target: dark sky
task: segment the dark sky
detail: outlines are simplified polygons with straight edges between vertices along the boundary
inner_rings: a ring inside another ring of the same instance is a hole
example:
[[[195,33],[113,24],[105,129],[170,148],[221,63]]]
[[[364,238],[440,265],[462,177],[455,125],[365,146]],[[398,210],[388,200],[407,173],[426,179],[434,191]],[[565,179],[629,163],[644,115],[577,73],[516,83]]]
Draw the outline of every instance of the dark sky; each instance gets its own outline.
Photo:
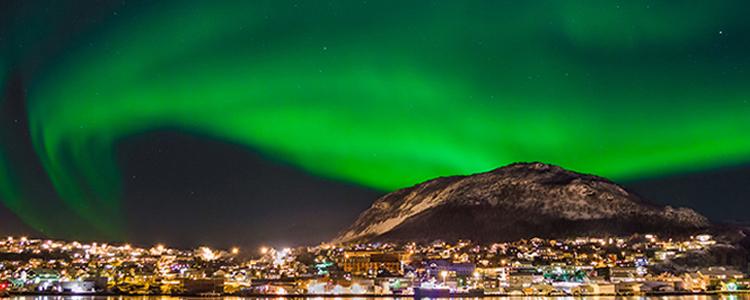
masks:
[[[253,1],[28,1],[0,1],[0,234],[29,234],[65,238],[118,240],[179,245],[246,246],[314,243],[331,237],[383,193],[439,176],[476,173],[519,161],[541,161],[618,180],[653,202],[694,208],[715,220],[745,222],[750,178],[750,25],[746,21],[749,3],[737,0],[713,1],[686,6],[664,2],[603,0],[589,3],[555,0],[530,3],[515,1]]]
[[[172,130],[165,129],[124,139],[118,146],[117,154],[124,180],[124,213],[128,220],[128,240],[145,244],[158,243],[190,247],[200,244],[228,247],[236,245],[255,246],[262,243],[277,245],[316,243],[329,238],[338,231],[349,225],[359,213],[368,207],[382,192],[350,184],[321,179],[288,165],[267,158],[244,147]],[[625,185],[653,202],[694,208],[714,220],[747,222],[746,200],[750,192],[750,185],[744,184],[750,177],[750,167],[741,166],[725,169],[676,175],[629,182]],[[0,234],[38,234],[3,207],[0,211]]]
[[[316,243],[329,238],[354,220],[357,215],[382,193],[353,185],[319,178],[284,164],[262,157],[244,147],[173,132],[155,132],[125,140],[119,148],[118,155],[125,181],[124,211],[133,222],[129,228],[134,238],[146,241],[154,240],[186,245],[197,242],[225,245],[228,240],[243,246],[261,241],[275,245]]]
[[[623,183],[627,187],[654,202],[675,206],[684,206],[693,208],[715,221],[719,222],[740,223],[745,224],[750,222],[747,212],[750,198],[750,166],[746,165],[736,166],[700,172],[693,172],[656,178],[646,179]]]

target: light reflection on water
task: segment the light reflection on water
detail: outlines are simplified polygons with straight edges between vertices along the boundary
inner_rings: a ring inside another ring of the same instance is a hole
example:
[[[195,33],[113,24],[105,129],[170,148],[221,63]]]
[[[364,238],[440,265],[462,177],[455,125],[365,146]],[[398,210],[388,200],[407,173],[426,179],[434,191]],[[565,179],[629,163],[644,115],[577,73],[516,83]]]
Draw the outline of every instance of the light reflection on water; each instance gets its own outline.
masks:
[[[411,297],[310,297],[306,298],[298,297],[237,297],[233,296],[221,297],[188,297],[166,296],[13,296],[2,300],[112,300],[178,300],[182,299],[199,300],[203,299],[208,300],[246,300],[250,299],[265,300],[283,300],[288,299],[311,300],[411,300],[415,298]],[[461,299],[466,300],[750,300],[750,295],[678,295],[674,296],[593,296],[571,297],[517,296],[489,296],[477,298],[452,298],[455,300]]]

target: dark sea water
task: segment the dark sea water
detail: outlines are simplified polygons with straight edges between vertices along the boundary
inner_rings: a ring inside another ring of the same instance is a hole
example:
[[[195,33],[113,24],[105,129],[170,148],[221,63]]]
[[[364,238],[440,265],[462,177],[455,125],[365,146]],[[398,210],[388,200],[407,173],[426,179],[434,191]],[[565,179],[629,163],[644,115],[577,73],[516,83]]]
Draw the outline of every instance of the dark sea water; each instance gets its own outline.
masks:
[[[555,297],[533,296],[518,296],[496,297],[470,298],[462,298],[466,299],[505,300],[750,300],[750,295],[746,294],[744,295],[688,295],[666,296],[595,296],[573,297]],[[276,300],[289,299],[302,299],[298,297],[225,297],[183,297],[161,296],[14,296],[2,299],[13,300],[152,300],[207,299],[235,300],[252,299],[272,299]],[[305,300],[378,300],[414,299],[411,297],[395,297],[391,298],[387,297],[379,297],[375,298],[365,297],[315,297],[311,298],[305,298]]]

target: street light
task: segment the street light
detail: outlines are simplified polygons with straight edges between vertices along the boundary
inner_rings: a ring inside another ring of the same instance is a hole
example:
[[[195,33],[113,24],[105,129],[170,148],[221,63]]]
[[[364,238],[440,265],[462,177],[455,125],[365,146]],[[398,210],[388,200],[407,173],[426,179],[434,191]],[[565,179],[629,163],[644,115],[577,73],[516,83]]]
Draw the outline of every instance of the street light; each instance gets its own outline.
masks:
[[[444,284],[446,283],[446,279],[448,275],[448,271],[444,270],[445,271],[441,271],[440,275],[441,275]]]

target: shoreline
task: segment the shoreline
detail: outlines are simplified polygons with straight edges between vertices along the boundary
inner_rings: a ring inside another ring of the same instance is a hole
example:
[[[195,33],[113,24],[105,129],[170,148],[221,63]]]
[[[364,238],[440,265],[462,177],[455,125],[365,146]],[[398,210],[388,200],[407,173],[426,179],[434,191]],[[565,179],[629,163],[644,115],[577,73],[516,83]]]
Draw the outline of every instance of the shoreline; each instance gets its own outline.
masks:
[[[414,294],[287,294],[283,295],[275,294],[234,294],[214,293],[178,294],[138,294],[116,293],[48,293],[26,292],[12,292],[4,294],[0,294],[0,297],[29,296],[40,297],[47,296],[108,297],[173,297],[210,298],[227,297],[252,298],[256,297],[261,298],[329,298],[333,297],[340,298],[414,298]],[[726,295],[750,295],[750,290],[745,291],[718,291],[696,292],[655,292],[628,294],[592,294],[570,295],[550,295],[536,294],[522,295],[506,293],[490,294],[455,293],[447,297],[434,297],[437,298],[480,298],[503,297],[548,297],[552,298],[567,297],[581,298],[584,297],[611,297],[634,296],[703,296]]]

